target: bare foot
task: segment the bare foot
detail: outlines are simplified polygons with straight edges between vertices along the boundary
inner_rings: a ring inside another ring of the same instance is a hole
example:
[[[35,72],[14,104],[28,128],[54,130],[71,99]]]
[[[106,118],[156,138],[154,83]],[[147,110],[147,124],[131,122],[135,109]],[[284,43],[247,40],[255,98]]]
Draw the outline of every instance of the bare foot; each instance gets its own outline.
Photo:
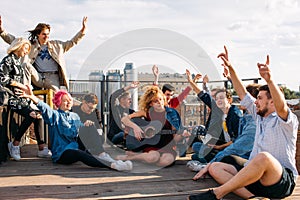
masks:
[[[126,155],[131,156],[137,155],[138,153],[131,151],[126,151],[126,153],[125,151]]]
[[[115,159],[117,160],[121,160],[124,161],[128,160],[128,155],[117,155]]]

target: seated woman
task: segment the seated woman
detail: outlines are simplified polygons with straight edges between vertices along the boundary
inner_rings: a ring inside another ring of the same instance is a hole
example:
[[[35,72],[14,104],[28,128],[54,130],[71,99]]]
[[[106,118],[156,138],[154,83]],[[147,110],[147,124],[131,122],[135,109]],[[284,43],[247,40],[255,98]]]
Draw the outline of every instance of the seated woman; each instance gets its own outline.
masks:
[[[139,141],[143,140],[144,136],[144,131],[139,125],[133,122],[132,118],[139,118],[144,117],[148,121],[157,121],[161,123],[162,131],[169,130],[176,130],[176,132],[180,132],[181,126],[181,119],[178,113],[175,109],[167,107],[166,99],[164,95],[160,89],[156,86],[150,86],[141,98],[139,102],[140,110],[136,112],[126,116],[121,119],[122,123],[133,130],[134,137]],[[138,153],[131,151],[127,151],[127,155],[118,156],[119,159],[133,160],[137,160],[163,167],[171,165],[175,160],[177,154],[174,148],[176,141],[179,141],[183,135],[176,134],[175,135],[170,132],[170,134],[164,134],[160,135],[160,139],[158,143],[153,145],[149,145],[142,149],[142,153]],[[188,135],[185,131],[184,135]]]
[[[54,97],[52,101],[59,110],[55,110],[51,109],[48,105],[37,98],[28,87],[27,94],[24,91],[21,96],[23,97],[30,98],[37,106],[41,112],[44,120],[48,125],[51,144],[52,144],[52,158],[53,162],[63,164],[71,164],[80,161],[89,166],[94,167],[105,167],[114,169],[120,171],[127,171],[132,169],[132,161],[125,161],[127,162],[120,161],[110,162],[99,155],[94,156],[88,152],[80,149],[79,148],[77,140],[80,127],[94,125],[88,120],[83,124],[80,120],[79,116],[75,113],[70,111],[73,105],[73,100],[70,94],[64,90],[60,90],[56,92]]]

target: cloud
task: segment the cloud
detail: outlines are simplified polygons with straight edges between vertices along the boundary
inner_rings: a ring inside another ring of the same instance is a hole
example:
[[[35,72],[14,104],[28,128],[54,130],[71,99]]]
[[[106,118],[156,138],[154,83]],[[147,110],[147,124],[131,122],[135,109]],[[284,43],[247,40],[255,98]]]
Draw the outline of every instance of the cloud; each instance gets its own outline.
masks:
[[[242,76],[259,76],[253,64],[264,59],[266,54],[277,55],[272,57],[275,62],[283,61],[289,59],[286,64],[274,65],[274,72],[281,75],[282,65],[295,72],[297,66],[300,61],[299,51],[300,23],[300,12],[298,0],[255,0],[251,1],[229,0],[223,1],[213,0],[209,1],[201,0],[178,1],[164,0],[118,0],[114,1],[104,0],[60,0],[48,1],[46,5],[37,0],[28,1],[24,0],[16,0],[12,2],[1,1],[0,6],[2,10],[1,15],[5,29],[18,36],[27,37],[26,31],[35,27],[38,22],[48,22],[52,27],[50,39],[68,40],[81,28],[81,21],[83,16],[88,16],[88,32],[83,40],[66,54],[66,59],[68,66],[68,71],[75,77],[85,59],[99,45],[110,38],[122,33],[132,30],[144,28],[160,28],[174,31],[189,37],[200,45],[212,59],[215,65],[219,66],[220,62],[215,56],[223,50],[223,44],[229,45],[233,60]],[[296,91],[299,86],[298,78],[285,78],[286,84]],[[4,42],[0,42],[0,56],[4,57],[7,46]],[[276,78],[281,79],[277,74]]]

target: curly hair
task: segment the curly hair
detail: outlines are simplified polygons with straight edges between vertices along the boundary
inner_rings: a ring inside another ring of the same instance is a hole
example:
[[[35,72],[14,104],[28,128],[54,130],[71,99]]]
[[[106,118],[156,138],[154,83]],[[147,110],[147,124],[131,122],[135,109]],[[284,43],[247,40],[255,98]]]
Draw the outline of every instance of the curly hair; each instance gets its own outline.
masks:
[[[149,110],[151,106],[152,101],[157,99],[159,96],[160,94],[164,99],[165,105],[166,107],[167,103],[166,98],[161,89],[157,86],[150,86],[148,87],[147,87],[145,92],[141,97],[139,101],[139,105],[140,109],[141,110],[145,111],[147,113]]]
[[[58,90],[55,94],[52,100],[53,104],[57,107],[60,107],[62,98],[64,95],[67,95],[72,101],[73,99],[69,93],[67,91],[63,90]]]

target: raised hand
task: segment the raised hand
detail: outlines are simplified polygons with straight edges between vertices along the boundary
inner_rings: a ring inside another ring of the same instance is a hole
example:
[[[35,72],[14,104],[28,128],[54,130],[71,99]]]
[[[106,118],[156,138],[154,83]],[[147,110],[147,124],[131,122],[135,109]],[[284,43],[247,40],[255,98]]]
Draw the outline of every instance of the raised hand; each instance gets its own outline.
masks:
[[[133,89],[138,87],[139,83],[139,81],[134,81],[130,84],[130,88]]]
[[[231,63],[229,62],[228,53],[226,46],[224,46],[225,53],[224,51],[224,53],[220,53],[217,57],[222,59],[224,63],[225,66],[230,67],[231,67]]]
[[[85,33],[87,21],[88,20],[87,16],[84,16],[82,22],[82,27],[81,32],[84,33]]]
[[[155,65],[153,65],[152,70],[154,76],[157,77],[159,74],[159,70],[157,66]]]
[[[203,84],[207,84],[209,82],[209,78],[207,74],[203,77]],[[198,75],[197,73],[196,77]],[[201,74],[200,73],[200,75],[201,75]]]
[[[190,71],[187,69],[186,70],[186,74],[188,82],[194,82],[192,79]]]
[[[0,15],[0,32],[1,34],[4,30],[2,24],[2,19]]]
[[[221,65],[224,67],[223,76],[229,80],[231,80],[230,74],[228,66],[227,66],[224,64]]]
[[[267,55],[267,59],[265,64],[257,63],[257,65],[259,69],[259,73],[262,78],[265,79],[266,82],[268,83],[271,79],[271,75],[269,67],[269,63],[270,63],[269,59],[269,55]]]

